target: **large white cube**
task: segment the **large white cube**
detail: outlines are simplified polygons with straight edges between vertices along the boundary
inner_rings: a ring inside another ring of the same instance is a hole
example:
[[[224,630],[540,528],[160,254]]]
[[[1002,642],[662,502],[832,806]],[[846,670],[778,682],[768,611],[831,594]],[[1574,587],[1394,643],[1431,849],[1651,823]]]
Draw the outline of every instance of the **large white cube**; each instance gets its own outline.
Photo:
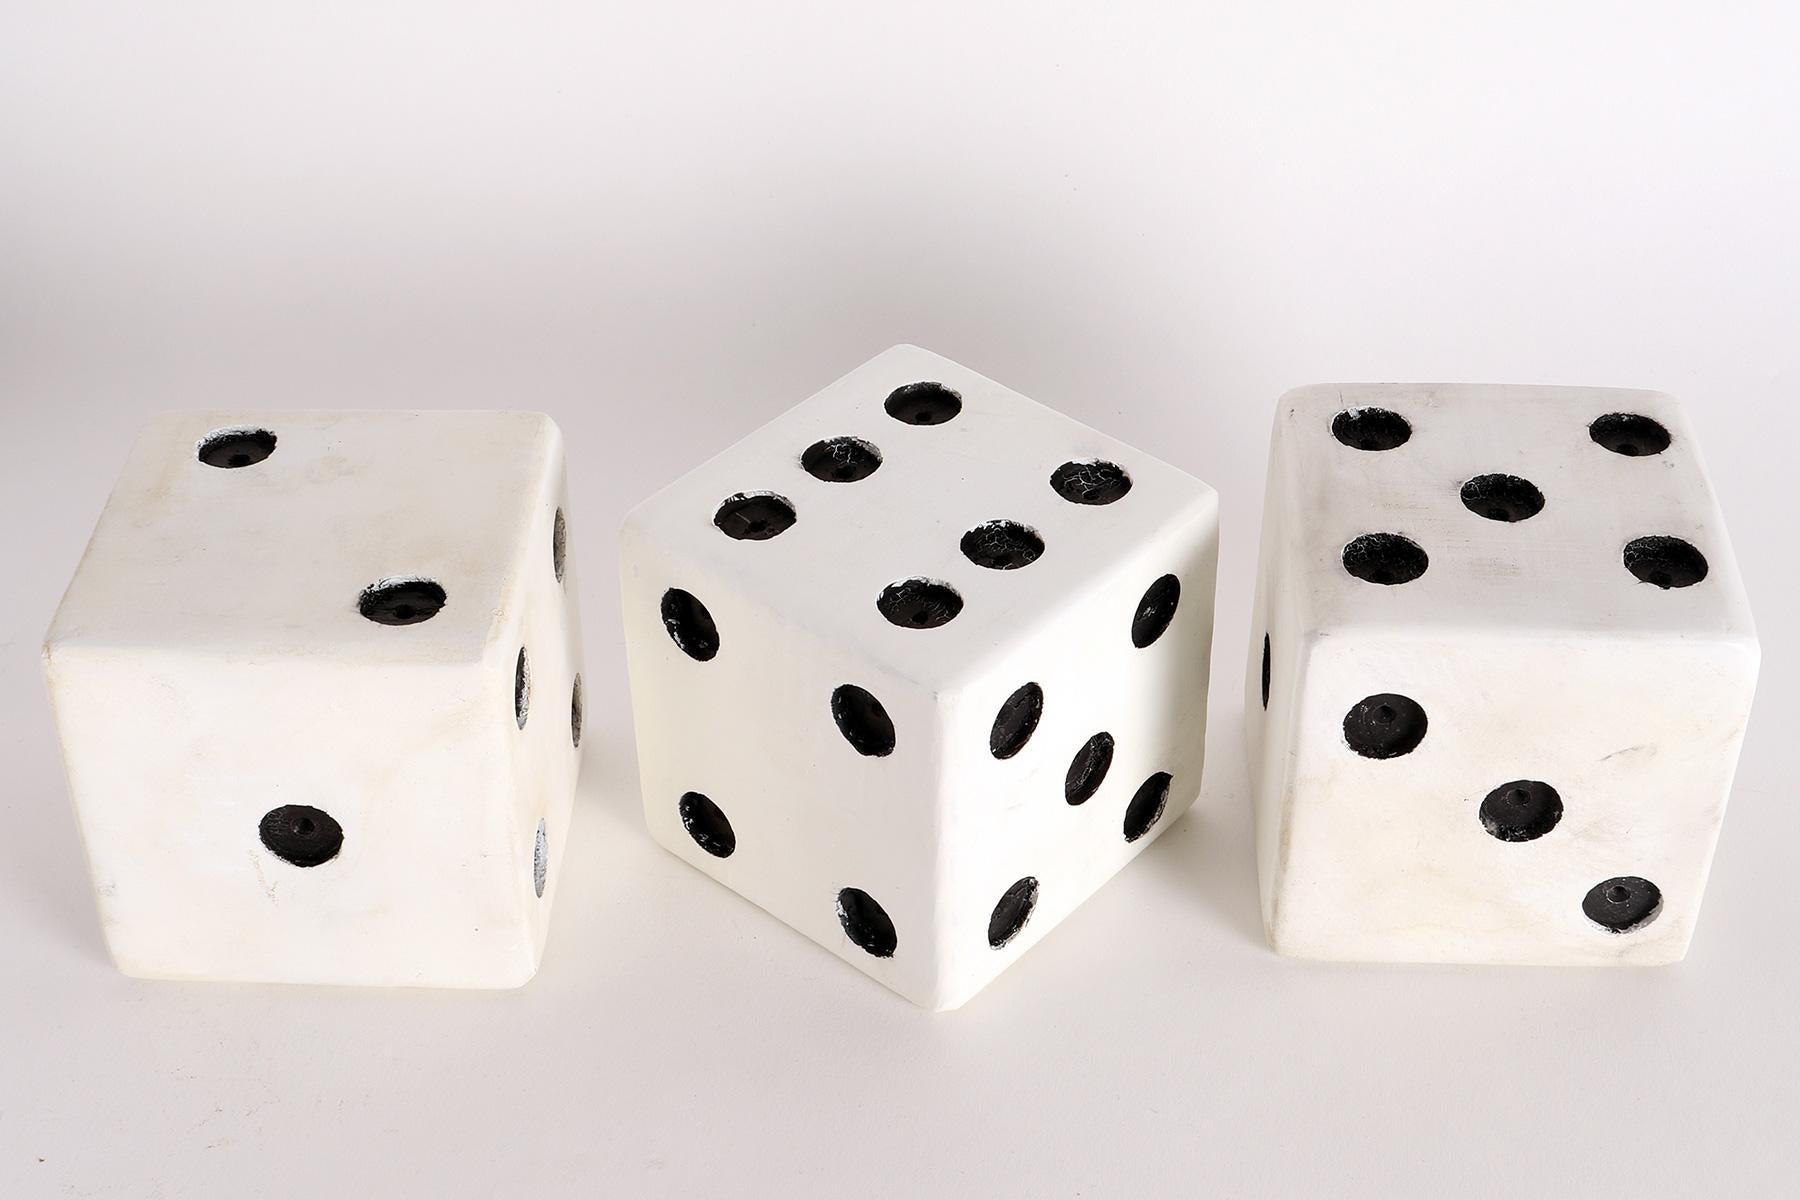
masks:
[[[965,1002],[1165,829],[1197,795],[1202,763],[1218,520],[1214,492],[1183,473],[933,354],[903,345],[880,355],[645,502],[629,517],[622,539],[623,606],[647,827],[669,849],[917,1004],[942,1010]]]
[[[46,670],[106,940],[121,970],[139,976],[326,983],[507,987],[531,978],[543,947],[579,762],[580,654],[573,564],[567,562],[562,436],[546,416],[505,412],[187,412],[158,417],[134,448],[52,625],[45,647]]]
[[[1578,388],[1410,385],[1327,385],[1299,389],[1280,400],[1274,426],[1246,702],[1263,913],[1270,942],[1280,952],[1308,958],[1575,964],[1666,963],[1683,957],[1692,935],[1754,691],[1759,648],[1730,543],[1688,423],[1671,397],[1646,392]]]

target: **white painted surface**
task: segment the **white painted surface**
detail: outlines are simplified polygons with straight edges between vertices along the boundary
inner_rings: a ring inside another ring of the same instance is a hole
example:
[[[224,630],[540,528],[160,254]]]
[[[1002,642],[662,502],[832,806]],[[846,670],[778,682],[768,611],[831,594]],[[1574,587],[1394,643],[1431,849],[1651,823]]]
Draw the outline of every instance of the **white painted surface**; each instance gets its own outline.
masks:
[[[1217,497],[1191,477],[937,355],[905,345],[879,355],[644,502],[627,520],[620,548],[625,624],[647,827],[665,846],[915,1002],[937,1010],[958,1006],[1040,939],[1184,811],[1200,788],[1217,537]],[[880,700],[895,725],[895,749],[885,757],[858,754],[832,720],[831,697],[840,684],[858,685]],[[875,603],[887,585],[915,576],[945,582],[963,599],[960,614],[936,628],[900,628]],[[1006,571],[973,564],[958,547],[967,530],[1002,519],[1033,529],[1046,545],[1037,560]],[[728,496],[771,491],[793,504],[795,523],[769,539],[731,539],[713,524]],[[665,627],[660,604],[670,587],[698,596],[718,625],[718,654],[699,662],[681,650]],[[834,898],[847,886],[873,895],[894,923],[898,943],[891,955],[870,955],[841,929]],[[882,464],[860,482],[820,481],[800,465],[809,445],[847,435],[877,447]],[[1071,503],[1050,486],[1058,466],[1100,459],[1126,468],[1131,489],[1110,504]],[[1028,682],[1044,690],[1043,718],[1021,751],[998,760],[988,744],[1001,704]],[[909,425],[883,409],[890,392],[917,382],[940,383],[961,397],[961,412],[943,424]],[[683,827],[677,803],[690,790],[706,795],[730,818],[738,846],[725,858],[704,851]],[[1113,734],[1116,754],[1097,794],[1077,807],[1065,802],[1063,780],[1077,751],[1097,732]],[[1132,621],[1146,590],[1165,573],[1180,580],[1180,598],[1166,632],[1144,648],[1133,646]],[[1027,876],[1039,880],[1038,901],[1023,929],[998,950],[988,944],[988,919],[1007,888]],[[1126,842],[1124,813],[1137,788],[1158,771],[1173,776],[1165,813],[1146,836]]]
[[[1240,4],[558,5],[110,3],[11,5],[0,49],[0,571],[0,1192],[10,1197],[639,1196],[942,1198],[1776,1196],[1791,1193],[1800,1078],[1792,863],[1800,832],[1787,732],[1800,718],[1792,445],[1800,445],[1800,159],[1800,11],[1785,3]],[[962,1010],[939,1016],[908,1005],[657,846],[642,821],[614,571],[618,524],[631,505],[895,341],[927,344],[1215,486],[1223,522],[1206,781],[1189,814]],[[503,992],[178,985],[126,979],[107,961],[45,698],[36,648],[132,440],[154,410],[192,407],[527,408],[550,411],[568,439],[586,657],[584,763],[546,957],[531,985]],[[1684,400],[1726,512],[1764,644],[1759,692],[1697,934],[1683,964],[1653,971],[1316,963],[1271,955],[1258,917],[1241,699],[1272,404],[1288,388],[1319,379],[1488,379],[1661,388]]]
[[[520,413],[267,412],[253,422],[278,438],[267,459],[233,470],[200,462],[195,446],[213,431],[247,424],[238,412],[170,412],[154,419],[130,455],[45,640],[45,666],[107,944],[122,971],[143,977],[430,986],[509,987],[531,978],[542,951],[579,760],[570,738],[568,700],[580,659],[573,564],[556,581],[550,531],[565,498],[560,431],[543,415]],[[263,814],[289,804],[324,810],[343,827],[343,848],[325,863],[303,867],[274,854],[258,834]],[[377,582],[418,577],[438,582],[448,596],[441,612],[413,625],[378,624],[358,612],[359,596]],[[537,824],[545,821],[552,871],[541,900],[533,876]],[[521,645],[527,649],[532,700],[519,727],[513,685]]]
[[[1306,958],[1652,965],[1681,959],[1693,935],[1755,688],[1760,651],[1736,561],[1690,425],[1672,398],[1644,391],[1464,385],[1319,385],[1290,392],[1277,403],[1261,574],[1247,671],[1246,706],[1265,926],[1276,950]],[[1383,760],[1360,755],[1346,742],[1345,715],[1363,698],[1391,692],[1422,705],[1428,728],[1416,749]],[[1517,780],[1545,781],[1559,792],[1563,811],[1553,828],[1527,841],[1505,842],[1486,831],[1478,812],[1489,791]],[[1679,536],[1704,553],[1708,573],[1691,586],[1663,588],[1640,580],[1623,565],[1625,545],[1641,535]],[[1363,533],[1401,533],[1429,555],[1418,578],[1388,586],[1354,577],[1341,561],[1345,546]],[[1633,929],[1613,933],[1583,915],[1588,890],[1615,876],[1648,879],[1662,891],[1662,911]],[[1512,522],[1472,513],[1459,496],[1465,481],[1488,473],[1525,478],[1543,494],[1542,511]],[[1589,437],[1590,422],[1613,412],[1651,417],[1673,438],[1661,453],[1632,457],[1611,452]],[[1345,446],[1331,432],[1336,414],[1372,409],[1399,414],[1412,428],[1404,444],[1374,451]],[[1260,704],[1263,635],[1272,645],[1269,709]]]

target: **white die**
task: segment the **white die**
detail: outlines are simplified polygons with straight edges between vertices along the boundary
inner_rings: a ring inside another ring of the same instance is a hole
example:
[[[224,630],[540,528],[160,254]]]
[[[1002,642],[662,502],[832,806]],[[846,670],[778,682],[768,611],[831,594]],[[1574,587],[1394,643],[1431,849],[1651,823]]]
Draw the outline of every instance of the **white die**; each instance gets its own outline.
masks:
[[[165,413],[137,441],[46,638],[45,666],[106,940],[121,970],[137,976],[323,983],[505,987],[529,980],[541,956],[579,760],[580,658],[573,566],[565,562],[563,439],[549,418],[525,412]]]
[[[1216,550],[1216,496],[1198,481],[940,357],[906,345],[883,353],[639,506],[622,534],[623,607],[647,826],[664,846],[916,1003],[938,1010],[963,1003],[1099,887],[1192,803],[1200,782]]]
[[[1759,647],[1731,547],[1688,423],[1671,397],[1633,390],[1456,385],[1322,385],[1289,392],[1276,411],[1246,697],[1263,916],[1274,949],[1309,958],[1524,963],[1665,963],[1682,958],[1692,934],[1754,692]]]

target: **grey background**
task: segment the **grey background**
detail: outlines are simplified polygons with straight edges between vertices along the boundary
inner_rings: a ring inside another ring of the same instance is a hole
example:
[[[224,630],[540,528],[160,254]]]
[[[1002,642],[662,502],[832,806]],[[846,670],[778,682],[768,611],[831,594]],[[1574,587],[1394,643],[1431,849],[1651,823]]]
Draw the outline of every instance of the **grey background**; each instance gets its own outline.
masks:
[[[195,4],[0,3],[0,756],[0,1195],[1444,1196],[1791,1193],[1794,1111],[1800,1098],[1793,850],[1800,828],[1783,732],[1797,717],[1790,610],[1800,344],[1800,24],[1783,4],[766,5]],[[613,538],[625,507],[881,348],[903,339],[933,348],[1189,470],[1220,489],[1225,511],[1208,780],[1194,813],[962,1012],[916,1011],[655,847],[642,834],[617,624]],[[146,984],[117,976],[104,957],[39,676],[36,645],[132,436],[151,409],[192,406],[538,407],[562,422],[573,459],[571,540],[586,586],[588,754],[545,968],[523,991],[485,994]],[[1704,444],[1763,626],[1764,679],[1695,949],[1680,968],[1625,972],[1304,965],[1272,958],[1259,939],[1241,751],[1241,686],[1268,420],[1281,390],[1327,379],[1460,379],[1660,387],[1686,399]]]

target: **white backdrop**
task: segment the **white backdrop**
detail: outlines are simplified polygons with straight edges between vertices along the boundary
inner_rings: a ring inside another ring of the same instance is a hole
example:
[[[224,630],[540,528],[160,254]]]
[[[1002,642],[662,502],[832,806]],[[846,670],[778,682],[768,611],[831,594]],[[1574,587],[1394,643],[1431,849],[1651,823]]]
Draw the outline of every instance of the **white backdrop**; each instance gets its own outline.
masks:
[[[769,5],[0,4],[0,756],[0,1195],[588,1196],[1711,1195],[1793,1193],[1793,1114],[1800,1105],[1800,962],[1792,952],[1799,815],[1784,732],[1794,722],[1795,456],[1800,450],[1800,21],[1786,4]],[[879,349],[919,342],[1176,463],[1220,489],[1225,518],[1208,780],[1195,812],[963,1011],[918,1012],[649,843],[638,811],[615,590],[614,537],[624,508]],[[519,993],[479,994],[148,984],[119,977],[105,960],[38,672],[36,645],[130,441],[149,410],[190,406],[537,407],[566,430],[588,641],[588,754],[545,969]],[[1660,387],[1686,399],[1713,469],[1764,635],[1763,686],[1694,950],[1680,968],[1623,972],[1300,965],[1270,956],[1258,929],[1242,760],[1240,692],[1268,420],[1281,390],[1329,379],[1463,379]]]

